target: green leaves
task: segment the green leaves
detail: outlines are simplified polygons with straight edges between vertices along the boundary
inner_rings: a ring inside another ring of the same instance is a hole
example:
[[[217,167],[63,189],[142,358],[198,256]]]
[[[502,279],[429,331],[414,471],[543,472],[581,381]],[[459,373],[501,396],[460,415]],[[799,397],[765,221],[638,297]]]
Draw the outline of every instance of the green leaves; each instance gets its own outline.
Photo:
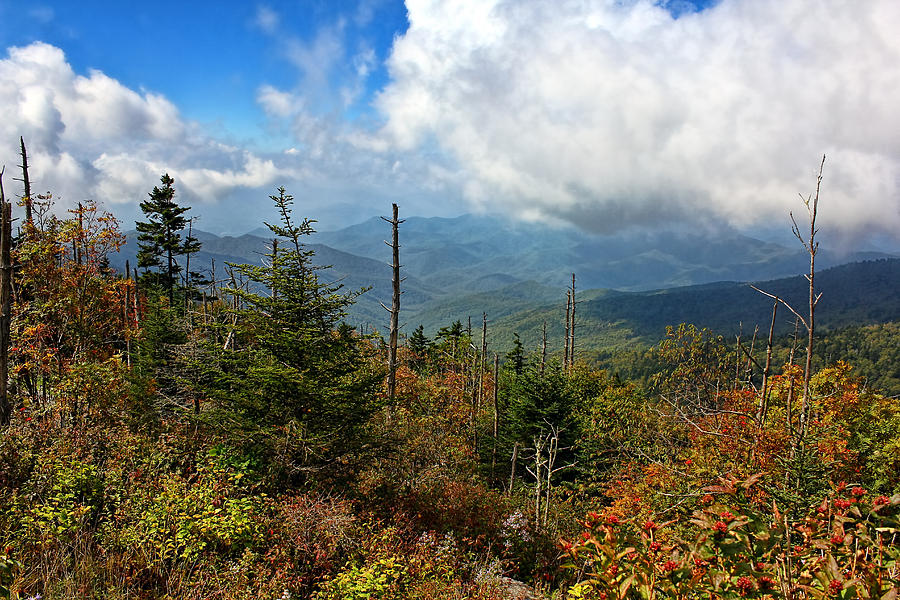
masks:
[[[21,569],[22,563],[10,557],[8,551],[4,551],[0,553],[0,598],[10,598],[10,591],[9,587],[14,578],[16,570]]]
[[[214,350],[219,370],[208,390],[220,408],[238,418],[243,429],[268,447],[264,452],[278,455],[281,469],[294,475],[316,472],[328,466],[336,466],[367,441],[363,427],[379,404],[375,393],[383,372],[371,359],[372,346],[342,322],[346,309],[361,291],[344,293],[340,283],[323,283],[318,276],[324,269],[313,264],[314,252],[304,244],[304,237],[314,232],[310,219],[296,223],[291,214],[293,198],[281,187],[272,198],[281,216],[281,224],[267,226],[278,237],[260,265],[236,264],[231,266],[247,284],[226,289],[231,305],[231,329],[225,350]]]

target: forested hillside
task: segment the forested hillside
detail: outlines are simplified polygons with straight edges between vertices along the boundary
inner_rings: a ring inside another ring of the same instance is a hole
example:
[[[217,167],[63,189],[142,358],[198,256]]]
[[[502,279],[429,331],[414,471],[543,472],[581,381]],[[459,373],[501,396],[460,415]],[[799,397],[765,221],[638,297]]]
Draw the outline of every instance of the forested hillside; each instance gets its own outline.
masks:
[[[588,291],[579,295],[579,346],[587,350],[603,350],[615,347],[620,339],[651,345],[661,339],[668,325],[684,322],[694,323],[724,334],[736,334],[742,329],[750,335],[756,326],[767,331],[771,320],[772,300],[755,290],[751,285],[781,297],[796,306],[803,306],[809,286],[802,275],[791,278],[751,283],[726,282],[634,293]],[[884,259],[837,266],[818,273],[817,286],[822,295],[818,308],[819,324],[825,329],[834,330],[854,325],[883,323],[900,319],[900,259]],[[565,302],[563,293],[557,292],[555,301],[502,316],[495,326],[504,333],[506,343],[512,340],[511,332],[517,332],[530,347],[536,347],[541,338],[543,322],[547,323],[552,339],[559,340],[563,337]],[[776,317],[776,334],[783,334],[793,331],[795,318],[786,309]],[[554,348],[561,349],[561,343],[556,341]],[[504,298],[502,290],[495,295]]]
[[[876,371],[897,363],[888,347],[897,326],[822,331],[808,349],[805,334],[776,340],[768,354],[765,331],[751,344],[748,323],[766,330],[772,302],[743,287],[721,284],[679,291],[636,294],[593,292],[578,297],[578,319],[625,323],[635,339],[667,324],[673,326],[648,356],[618,354],[618,369],[594,368],[580,342],[560,354],[514,336],[509,342],[495,337],[498,322],[450,320],[434,333],[412,328],[392,370],[384,341],[346,324],[346,313],[366,296],[319,265],[333,258],[312,243],[313,223],[294,211],[293,198],[281,188],[271,198],[279,216],[260,261],[232,262],[228,248],[192,234],[170,177],[151,191],[135,254],[137,277],[112,270],[109,260],[125,240],[114,217],[88,202],[64,218],[54,217],[45,198],[24,197],[21,230],[15,237],[4,213],[0,267],[0,366],[6,370],[0,403],[0,596],[15,598],[119,598],[508,599],[519,581],[543,598],[640,599],[663,598],[895,598],[900,584],[900,403],[854,372],[854,360]],[[821,322],[835,328],[858,319],[862,297],[878,297],[863,318],[887,319],[897,307],[883,291],[894,288],[898,260],[822,271]],[[223,263],[213,282],[187,265],[206,242]],[[745,322],[743,342],[680,322],[717,314],[716,327]],[[512,286],[498,295],[514,320],[533,288]],[[803,280],[784,280],[762,286],[803,306]],[[825,361],[805,370],[807,350]],[[554,345],[567,334],[549,327]],[[392,395],[386,381],[393,370],[397,386]]]

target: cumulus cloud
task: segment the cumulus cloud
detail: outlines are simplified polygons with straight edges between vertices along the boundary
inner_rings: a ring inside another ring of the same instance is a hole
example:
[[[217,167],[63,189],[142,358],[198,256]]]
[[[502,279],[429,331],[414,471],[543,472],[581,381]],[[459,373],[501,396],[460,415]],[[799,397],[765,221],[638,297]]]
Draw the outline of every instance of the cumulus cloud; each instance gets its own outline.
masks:
[[[541,0],[407,0],[409,30],[396,40],[388,64],[391,80],[375,101],[386,120],[377,140],[360,137],[369,147],[410,151],[435,143],[455,161],[465,194],[471,205],[533,218],[561,219],[600,231],[680,219],[737,225],[784,224],[788,210],[801,208],[797,194],[813,192],[819,160],[827,154],[820,218],[823,226],[851,235],[873,231],[900,232],[900,115],[895,106],[900,94],[900,3],[893,1],[724,0],[702,12],[673,14],[651,0],[545,2]]]
[[[0,122],[0,161],[10,173],[19,162],[15,142],[23,135],[29,148],[31,172],[36,191],[49,190],[70,204],[89,197],[111,204],[136,206],[164,171],[175,177],[179,193],[191,199],[211,202],[237,188],[255,188],[268,185],[289,171],[244,150],[224,145],[203,134],[198,126],[182,119],[177,108],[163,96],[151,92],[132,90],[96,69],[83,76],[75,73],[60,49],[45,43],[34,43],[25,47],[10,48],[6,59],[0,59],[0,112],[5,116]]]

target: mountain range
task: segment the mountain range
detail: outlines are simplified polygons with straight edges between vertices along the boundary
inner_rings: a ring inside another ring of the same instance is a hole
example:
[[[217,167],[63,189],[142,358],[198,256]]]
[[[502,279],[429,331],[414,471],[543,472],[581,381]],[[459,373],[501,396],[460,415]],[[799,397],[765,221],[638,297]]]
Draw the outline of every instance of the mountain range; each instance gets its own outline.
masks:
[[[515,330],[527,343],[534,344],[545,319],[550,337],[561,340],[566,288],[575,272],[578,286],[580,340],[589,345],[620,345],[660,338],[666,325],[686,321],[713,327],[735,327],[739,323],[768,323],[772,303],[742,282],[763,280],[771,291],[800,300],[806,281],[795,276],[808,270],[808,257],[799,243],[793,248],[737,234],[702,231],[633,232],[604,236],[534,224],[513,223],[497,216],[466,215],[454,218],[407,218],[400,226],[403,290],[401,320],[405,334],[421,323],[429,334],[459,318],[465,323],[469,317],[480,324],[482,312],[487,313],[497,344],[509,342]],[[366,330],[385,329],[389,318],[380,303],[390,304],[391,290],[390,248],[383,242],[390,237],[390,225],[377,217],[340,230],[314,233],[308,240],[317,264],[332,266],[319,274],[325,281],[338,281],[351,290],[370,288],[352,308],[347,321]],[[821,273],[823,315],[842,310],[854,318],[878,322],[900,318],[897,305],[879,300],[897,285],[898,263],[890,254],[870,252],[843,255],[822,249],[816,259],[820,269],[866,260],[871,261]],[[192,257],[191,270],[206,270],[222,280],[226,263],[259,263],[273,237],[266,229],[259,229],[241,236],[221,236],[194,230],[203,250]],[[121,270],[127,260],[136,265],[136,234],[130,231],[125,248],[110,262]],[[878,306],[868,311],[860,307],[867,302]],[[879,287],[879,277],[890,282]],[[834,317],[835,322],[852,317]]]

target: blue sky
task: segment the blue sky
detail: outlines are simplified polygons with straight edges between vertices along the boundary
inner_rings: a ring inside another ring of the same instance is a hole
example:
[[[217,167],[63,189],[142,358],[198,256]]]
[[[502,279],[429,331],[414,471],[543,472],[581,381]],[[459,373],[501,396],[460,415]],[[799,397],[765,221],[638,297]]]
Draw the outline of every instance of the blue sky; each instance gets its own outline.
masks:
[[[314,45],[322,31],[335,31],[341,45],[329,83],[338,89],[356,53],[370,48],[374,53],[372,72],[365,82],[365,91],[351,108],[340,107],[349,119],[369,112],[371,96],[388,80],[383,61],[389,54],[394,35],[402,34],[407,26],[405,6],[400,2],[373,0],[367,2],[322,0],[258,3],[203,0],[187,2],[168,0],[146,2],[89,0],[84,2],[0,3],[0,15],[5,23],[0,33],[2,47],[21,46],[40,40],[63,49],[71,66],[80,73],[97,68],[132,89],[146,89],[165,94],[188,120],[221,124],[229,133],[247,138],[262,137],[255,142],[265,144],[268,136],[259,130],[265,116],[255,99],[258,88],[266,83],[284,89],[303,83],[282,42],[287,35],[307,45]],[[321,105],[318,110],[326,111],[333,107]]]
[[[330,228],[382,213],[396,200],[406,214],[445,215],[483,211],[604,231],[685,221],[704,226],[759,230],[784,225],[800,194],[809,193],[821,154],[828,153],[822,220],[844,244],[900,232],[900,120],[894,107],[900,94],[900,7],[896,1],[798,0],[598,0],[549,2],[545,0],[406,0],[226,2],[0,2],[0,108],[7,117],[0,127],[0,162],[14,166],[17,135],[25,135],[34,155],[35,177],[65,203],[93,196],[130,224],[138,215],[137,204],[165,170],[173,174],[180,196],[202,217],[200,226],[217,232],[254,229],[267,211],[267,195],[283,184],[300,199],[303,210]]]

